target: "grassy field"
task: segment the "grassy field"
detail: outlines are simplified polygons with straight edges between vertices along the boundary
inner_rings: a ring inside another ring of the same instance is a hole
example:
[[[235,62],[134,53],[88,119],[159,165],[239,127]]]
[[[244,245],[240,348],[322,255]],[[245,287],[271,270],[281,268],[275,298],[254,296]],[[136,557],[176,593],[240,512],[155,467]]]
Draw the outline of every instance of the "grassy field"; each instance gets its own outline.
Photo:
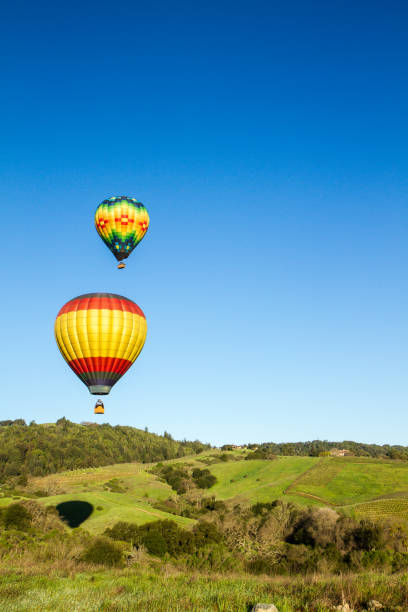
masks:
[[[81,525],[86,528],[89,532],[95,534],[102,533],[107,527],[111,527],[117,522],[122,521],[133,522],[138,524],[142,524],[150,521],[167,519],[171,518],[181,526],[186,527],[195,523],[193,520],[163,512],[154,508],[150,505],[139,500],[132,494],[123,493],[104,492],[85,492],[81,494],[66,494],[40,499],[38,501],[46,505],[57,505],[63,502],[70,501],[84,501],[90,503],[94,508],[92,515]]]
[[[282,457],[275,461],[266,461],[258,460],[221,463],[211,466],[211,471],[219,481],[210,489],[217,498],[224,499],[236,498],[237,500],[245,500],[255,503],[259,501],[267,502],[283,496],[286,489],[293,481],[319,461],[318,459],[309,457]]]
[[[78,612],[114,612],[139,610],[145,612],[247,612],[256,603],[274,603],[280,612],[322,612],[331,611],[346,600],[355,611],[364,609],[367,602],[373,599],[382,602],[384,611],[402,612],[408,609],[408,575],[386,575],[372,573],[357,575],[301,578],[278,578],[201,575],[180,573],[171,568],[165,568],[160,571],[138,569],[101,571],[68,575],[25,575],[8,573],[0,574],[0,608],[9,612],[63,612],[74,610]]]
[[[203,496],[213,495],[217,498],[233,503],[250,504],[270,501],[279,498],[305,505],[327,505],[359,517],[377,518],[396,517],[408,518],[408,462],[353,458],[281,457],[273,461],[244,461],[245,451],[236,451],[231,454],[232,460],[226,462],[220,461],[220,451],[209,451],[202,454],[169,461],[191,467],[208,467],[218,480],[212,488],[201,492]],[[194,522],[153,508],[155,502],[177,497],[169,485],[150,472],[152,466],[148,464],[131,463],[71,471],[30,480],[29,490],[43,492],[37,500],[46,505],[56,505],[64,501],[79,500],[91,503],[95,510],[82,526],[92,533],[100,533],[120,520],[141,523],[157,519],[169,518],[186,527]],[[0,497],[0,507],[19,500],[11,497]]]
[[[397,493],[404,494],[408,497],[408,462],[377,461],[360,459],[359,461],[342,458],[323,458],[314,467],[297,480],[291,488],[291,492],[313,495],[328,503],[340,506],[359,503]]]

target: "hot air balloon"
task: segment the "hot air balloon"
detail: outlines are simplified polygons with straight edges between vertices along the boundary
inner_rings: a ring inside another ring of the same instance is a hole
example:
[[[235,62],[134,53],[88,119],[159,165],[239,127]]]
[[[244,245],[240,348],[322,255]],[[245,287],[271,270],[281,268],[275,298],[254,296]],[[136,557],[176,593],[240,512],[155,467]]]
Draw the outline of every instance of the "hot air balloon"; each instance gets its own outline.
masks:
[[[133,198],[122,196],[105,199],[98,207],[95,214],[95,226],[98,233],[119,262],[118,269],[126,267],[122,260],[126,259],[143,238],[149,226],[149,216],[145,207],[142,203]]]
[[[145,315],[136,303],[126,297],[109,293],[90,293],[71,299],[60,309],[55,322],[55,336],[60,352],[70,367],[88,388],[91,394],[98,395],[108,394],[113,386],[136,360],[142,349],[146,338],[147,326]]]

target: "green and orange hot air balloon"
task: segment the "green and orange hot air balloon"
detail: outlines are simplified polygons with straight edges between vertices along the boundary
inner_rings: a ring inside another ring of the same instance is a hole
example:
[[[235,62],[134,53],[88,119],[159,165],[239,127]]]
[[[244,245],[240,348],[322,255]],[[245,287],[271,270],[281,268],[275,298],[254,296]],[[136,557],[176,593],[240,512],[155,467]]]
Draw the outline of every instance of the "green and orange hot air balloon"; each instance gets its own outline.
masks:
[[[60,352],[72,370],[88,388],[91,394],[98,395],[108,394],[113,386],[131,366],[140,354],[146,338],[147,326],[145,315],[136,303],[129,299],[119,295],[108,293],[90,293],[71,299],[60,309],[55,322],[55,336]]]
[[[140,243],[147,231],[149,224],[149,216],[145,207],[142,203],[133,198],[125,196],[106,198],[98,207],[95,214],[95,225],[97,232],[119,262],[118,268],[125,268],[123,260],[127,258],[136,246]]]

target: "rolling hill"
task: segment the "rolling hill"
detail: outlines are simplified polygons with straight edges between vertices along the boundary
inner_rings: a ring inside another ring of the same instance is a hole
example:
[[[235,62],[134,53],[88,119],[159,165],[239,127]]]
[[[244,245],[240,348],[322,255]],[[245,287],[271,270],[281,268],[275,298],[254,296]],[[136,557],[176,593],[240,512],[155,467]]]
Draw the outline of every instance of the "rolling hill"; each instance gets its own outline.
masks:
[[[375,518],[388,517],[408,518],[408,462],[352,457],[333,458],[297,457],[279,457],[274,460],[245,460],[246,450],[227,453],[229,460],[225,462],[225,454],[217,450],[208,450],[202,453],[169,460],[163,463],[177,465],[191,471],[195,468],[208,468],[218,481],[210,489],[196,490],[196,494],[202,497],[214,497],[228,504],[249,505],[281,499],[304,505],[315,505],[332,507],[341,512],[359,517]],[[93,512],[82,526],[93,533],[102,533],[106,527],[110,527],[120,520],[141,524],[156,519],[170,518],[185,527],[195,524],[193,519],[168,513],[154,506],[164,500],[177,498],[177,493],[151,469],[154,464],[123,463],[108,466],[67,471],[42,477],[30,478],[27,487],[17,495],[9,496],[6,491],[0,499],[0,506],[7,505],[25,496],[36,496],[39,502],[47,506],[54,506],[67,501],[84,501],[92,504]]]

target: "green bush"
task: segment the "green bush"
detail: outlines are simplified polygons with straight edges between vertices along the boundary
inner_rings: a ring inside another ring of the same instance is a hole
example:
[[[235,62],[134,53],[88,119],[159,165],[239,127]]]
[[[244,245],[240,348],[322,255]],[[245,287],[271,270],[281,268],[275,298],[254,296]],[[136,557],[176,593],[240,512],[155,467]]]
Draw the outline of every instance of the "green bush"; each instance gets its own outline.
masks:
[[[259,575],[264,574],[269,575],[272,571],[272,567],[273,563],[272,563],[271,559],[266,556],[257,556],[257,557],[247,562],[246,567],[247,571],[252,574]]]
[[[195,540],[195,544],[196,548],[200,548],[210,543],[220,543],[222,539],[222,535],[214,523],[201,520],[194,527],[192,532],[194,536]]]
[[[372,568],[381,569],[393,566],[392,565],[393,559],[393,552],[386,550],[371,550],[369,551],[364,551],[362,557],[362,563],[363,567],[368,568]]]
[[[408,553],[395,552],[393,556],[392,563],[392,571],[395,572],[407,571],[408,567]]]
[[[224,501],[218,500],[214,497],[208,498],[203,498],[201,501],[201,508],[202,513],[211,512],[224,512],[228,509]]]
[[[251,512],[256,516],[264,516],[267,514],[274,508],[278,505],[278,501],[276,500],[272,502],[259,502],[251,506]]]
[[[177,557],[185,553],[189,553],[194,552],[195,548],[194,539],[192,532],[182,529],[174,522],[170,520],[162,520],[145,524],[139,527],[139,532],[141,535],[142,541],[146,546],[145,539],[148,533],[159,533],[164,539],[166,543],[168,553],[172,556]]]
[[[123,554],[121,548],[108,539],[103,537],[99,537],[92,542],[83,553],[82,558],[86,562],[103,565],[111,567],[121,567],[124,565],[123,560]]]
[[[127,489],[122,486],[123,483],[118,478],[114,478],[104,484],[104,488],[108,489],[112,492],[119,493],[125,493]]]
[[[156,556],[162,557],[168,550],[166,541],[164,537],[157,531],[153,531],[145,535],[143,539],[143,543],[149,553]]]
[[[175,467],[171,466],[164,466],[160,468],[157,466],[159,469],[159,473],[172,488],[174,490],[180,495],[186,493],[187,489],[186,484],[190,479],[187,471],[181,467]]]
[[[24,473],[22,473],[17,480],[17,484],[21,486],[27,486],[28,482],[27,475]]]
[[[207,469],[202,470],[199,468],[195,468],[192,473],[192,477],[195,483],[198,487],[203,489],[212,487],[217,481],[216,477]]]
[[[132,543],[136,545],[141,543],[141,537],[139,528],[136,524],[124,522],[118,522],[111,528],[105,530],[104,534],[114,540],[118,540],[127,542]]]
[[[17,503],[11,505],[6,508],[4,515],[4,524],[6,529],[15,529],[25,531],[30,528],[32,518],[30,513],[22,504]]]
[[[218,546],[214,545],[214,546],[201,549],[194,554],[185,559],[185,566],[191,569],[221,572],[226,572],[230,573],[239,571],[243,569],[242,563],[241,559],[237,558],[227,550],[224,546],[220,545]]]
[[[356,548],[362,550],[371,551],[380,548],[382,543],[382,534],[380,525],[374,523],[366,520],[362,520],[357,528],[355,528],[352,534]]]

